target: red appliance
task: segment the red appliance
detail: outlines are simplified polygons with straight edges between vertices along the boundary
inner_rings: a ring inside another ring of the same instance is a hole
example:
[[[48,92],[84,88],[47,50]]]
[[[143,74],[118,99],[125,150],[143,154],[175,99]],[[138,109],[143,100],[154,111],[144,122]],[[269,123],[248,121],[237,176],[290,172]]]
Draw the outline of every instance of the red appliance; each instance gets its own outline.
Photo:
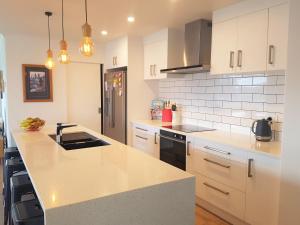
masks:
[[[170,109],[166,109],[162,110],[162,122],[172,122],[172,110]]]

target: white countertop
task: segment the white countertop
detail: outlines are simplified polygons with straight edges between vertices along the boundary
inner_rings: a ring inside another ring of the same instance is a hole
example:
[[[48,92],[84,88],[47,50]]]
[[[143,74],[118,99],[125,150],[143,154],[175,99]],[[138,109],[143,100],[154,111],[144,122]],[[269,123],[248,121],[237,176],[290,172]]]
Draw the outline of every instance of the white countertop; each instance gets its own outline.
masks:
[[[83,127],[77,127],[65,129],[64,133],[84,131],[105,141],[112,144],[107,146],[68,151],[65,150],[47,135],[55,133],[55,126],[48,126],[37,132],[25,132],[21,130],[16,130],[12,132],[14,138],[32,181],[37,194],[44,210],[78,203],[100,198],[107,196],[169,182],[191,178],[193,176],[183,171],[171,166],[133,148],[122,144]]]
[[[241,149],[268,155],[276,157],[280,157],[281,153],[281,149],[282,143],[278,141],[264,142],[256,141],[254,135],[247,135],[229,132],[217,130],[213,131],[204,132],[186,133],[172,130],[165,128],[161,127],[164,126],[172,125],[172,123],[164,123],[159,120],[140,120],[136,121],[133,121],[133,123],[142,124],[148,126],[156,127],[162,129],[182,134],[200,138],[221,144],[227,145]]]

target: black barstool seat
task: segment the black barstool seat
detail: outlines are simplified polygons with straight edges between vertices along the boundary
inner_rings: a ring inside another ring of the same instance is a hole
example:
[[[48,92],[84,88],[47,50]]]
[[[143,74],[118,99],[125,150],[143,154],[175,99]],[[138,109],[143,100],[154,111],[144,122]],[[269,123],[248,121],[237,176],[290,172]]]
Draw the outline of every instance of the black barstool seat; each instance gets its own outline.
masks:
[[[12,220],[14,225],[43,225],[44,223],[44,216],[43,211],[37,199],[26,201],[14,203],[12,206]]]
[[[9,148],[5,148],[4,151],[4,160],[14,157],[20,157],[20,152],[19,152],[17,147],[7,147]]]
[[[34,189],[28,174],[26,173],[21,172],[13,175],[10,180],[11,192],[11,204],[21,201],[23,195],[32,194],[34,193]]]
[[[22,159],[19,157],[14,157],[16,158],[11,158],[6,160],[5,162],[4,175],[4,225],[6,225],[9,219],[9,216],[11,205],[10,181],[10,179],[13,175],[14,174],[18,172],[23,171],[25,170],[25,166]]]

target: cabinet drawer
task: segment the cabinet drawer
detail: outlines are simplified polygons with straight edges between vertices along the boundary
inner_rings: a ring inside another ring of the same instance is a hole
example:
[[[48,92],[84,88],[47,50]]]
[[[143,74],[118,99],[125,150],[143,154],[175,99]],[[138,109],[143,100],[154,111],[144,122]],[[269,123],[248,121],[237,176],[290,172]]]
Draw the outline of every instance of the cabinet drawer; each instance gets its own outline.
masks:
[[[204,176],[197,174],[196,177],[196,195],[200,198],[227,212],[243,220],[245,212],[245,193],[239,191],[217,182]]]
[[[246,164],[224,157],[219,156],[205,152],[197,149],[193,151],[192,164],[192,169],[196,172],[206,176],[212,179],[224,184],[237,189],[245,193],[246,185],[246,175],[247,171]]]

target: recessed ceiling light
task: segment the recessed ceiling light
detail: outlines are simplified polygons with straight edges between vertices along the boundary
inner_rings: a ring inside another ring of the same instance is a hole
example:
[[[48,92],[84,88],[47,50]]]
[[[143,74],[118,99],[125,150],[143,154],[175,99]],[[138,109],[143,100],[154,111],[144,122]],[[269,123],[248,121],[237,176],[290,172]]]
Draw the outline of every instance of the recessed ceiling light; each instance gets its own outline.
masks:
[[[135,21],[135,17],[132,16],[128,16],[127,20],[129,21],[127,22],[133,23]]]
[[[104,36],[108,35],[108,32],[105,30],[104,30],[100,32],[102,33],[101,34]]]

